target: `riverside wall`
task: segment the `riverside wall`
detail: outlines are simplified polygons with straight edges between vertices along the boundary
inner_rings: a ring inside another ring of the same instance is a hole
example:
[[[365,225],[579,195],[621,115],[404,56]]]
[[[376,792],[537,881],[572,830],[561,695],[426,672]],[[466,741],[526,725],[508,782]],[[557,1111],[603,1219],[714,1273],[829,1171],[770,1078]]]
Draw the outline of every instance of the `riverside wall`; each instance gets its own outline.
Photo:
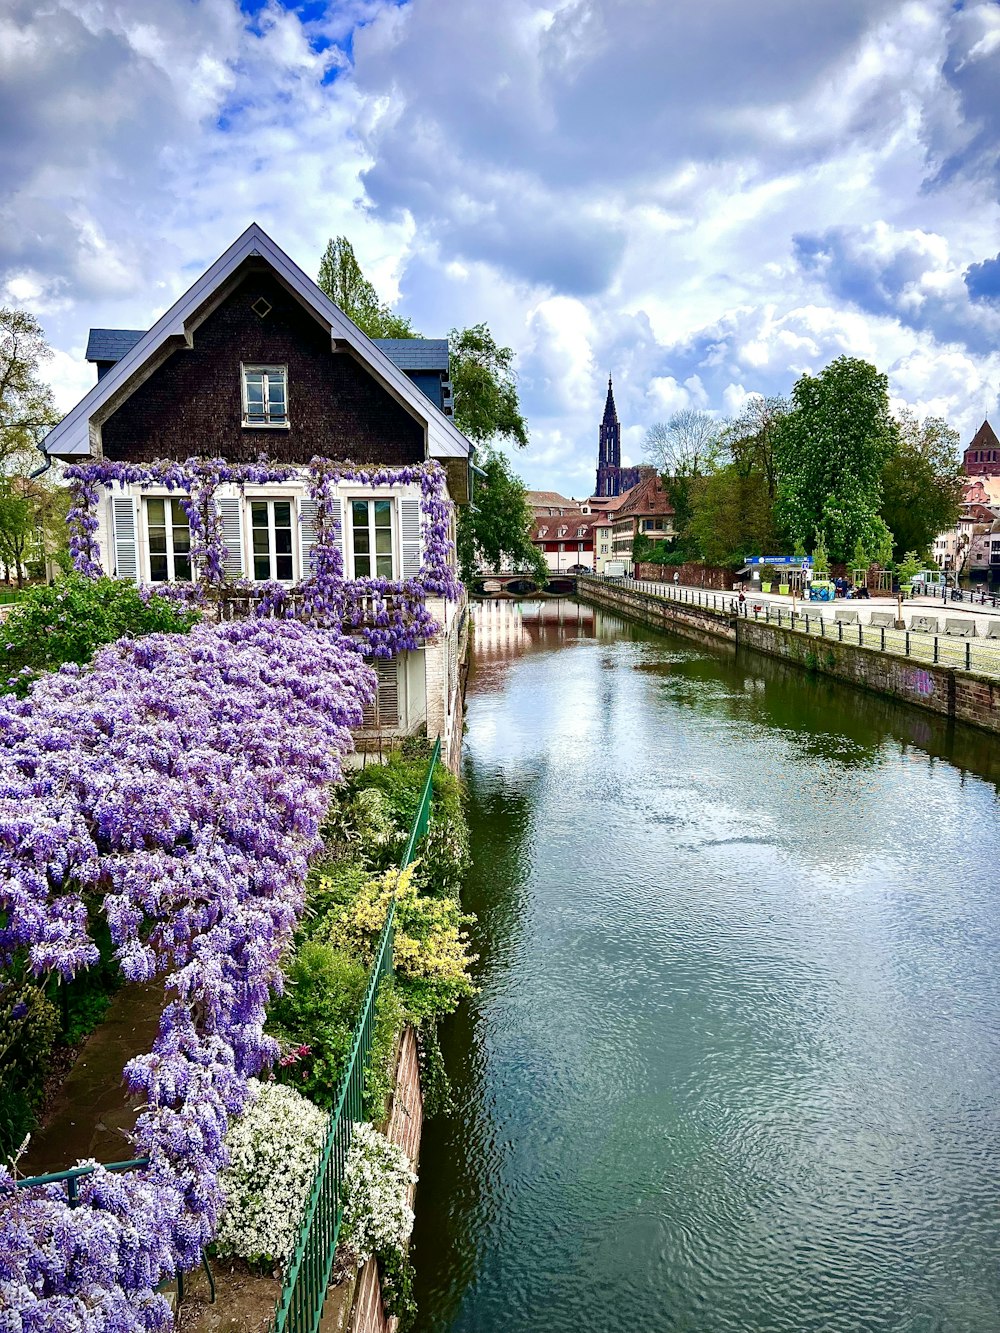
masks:
[[[947,718],[1000,734],[1000,680],[970,672],[936,665],[836,640],[820,640],[772,623],[713,613],[688,604],[666,601],[621,585],[590,582],[580,583],[580,600],[620,613],[646,624],[707,645],[728,642],[738,651],[750,649],[844,681],[867,690],[904,701]]]
[[[377,1262],[373,1258],[365,1263],[357,1275],[329,1292],[319,1333],[396,1333],[398,1320],[386,1314],[383,1303]],[[382,1128],[391,1141],[403,1149],[416,1170],[423,1122],[423,1100],[420,1082],[417,1044],[414,1028],[406,1027],[399,1044],[392,1102],[387,1122]],[[411,1186],[409,1202],[413,1206],[416,1186]]]

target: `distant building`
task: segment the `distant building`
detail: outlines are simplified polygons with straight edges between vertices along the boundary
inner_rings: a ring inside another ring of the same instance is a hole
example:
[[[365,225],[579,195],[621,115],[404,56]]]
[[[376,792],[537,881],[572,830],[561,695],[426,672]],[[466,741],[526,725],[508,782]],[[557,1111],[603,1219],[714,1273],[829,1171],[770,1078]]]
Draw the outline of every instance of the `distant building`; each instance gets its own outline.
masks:
[[[1000,579],[1000,442],[988,420],[984,421],[963,454],[963,469],[968,479],[963,486],[959,514],[955,527],[937,535],[933,549],[935,561],[941,569],[957,576],[970,573],[980,579],[986,576],[992,583]]]
[[[594,571],[594,543],[593,518],[576,510],[561,514],[536,516],[533,527],[532,542],[543,554],[550,570],[554,572],[571,572]]]
[[[621,447],[620,442],[621,430],[613,394],[612,381],[609,375],[607,398],[599,433],[599,451],[595,498],[610,498],[620,496],[639,482],[639,468],[621,468]]]
[[[607,515],[611,523],[611,559],[624,561],[629,571],[633,569],[633,546],[636,535],[641,535],[653,542],[672,540],[676,535],[674,524],[675,511],[661,477],[653,467],[638,468],[640,475],[638,483],[625,494],[618,505]]]

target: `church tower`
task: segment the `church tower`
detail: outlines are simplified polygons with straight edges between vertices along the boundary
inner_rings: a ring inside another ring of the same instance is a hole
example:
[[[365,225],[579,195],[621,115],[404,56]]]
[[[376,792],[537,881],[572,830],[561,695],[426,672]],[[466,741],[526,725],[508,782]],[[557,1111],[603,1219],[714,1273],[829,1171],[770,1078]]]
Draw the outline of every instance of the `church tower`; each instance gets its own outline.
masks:
[[[599,450],[595,498],[612,498],[623,494],[637,484],[640,478],[639,469],[635,467],[621,468],[621,429],[616,410],[611,377],[609,376],[607,397],[603,416],[599,431]]]
[[[619,479],[620,461],[620,438],[621,430],[613,394],[612,380],[609,375],[607,398],[602,421],[599,430],[599,451],[595,497],[603,498],[617,496],[620,492]]]

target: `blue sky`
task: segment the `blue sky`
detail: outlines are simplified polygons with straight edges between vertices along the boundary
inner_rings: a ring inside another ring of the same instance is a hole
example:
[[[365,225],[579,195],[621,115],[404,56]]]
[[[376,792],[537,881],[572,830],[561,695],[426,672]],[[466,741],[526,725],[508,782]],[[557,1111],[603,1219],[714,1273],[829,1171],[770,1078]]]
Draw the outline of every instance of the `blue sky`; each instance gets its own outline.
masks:
[[[967,440],[986,414],[1000,415],[1000,3],[860,0],[804,7],[798,0],[704,0],[691,7],[651,0],[352,0],[290,4],[260,0],[0,0],[0,299],[37,311],[56,354],[49,369],[62,407],[70,407],[93,378],[82,356],[90,325],[146,326],[253,219],[311,273],[330,234],[347,233],[383,295],[431,337],[482,319],[515,350],[532,442],[517,464],[529,484],[582,496],[591,488],[607,374],[613,371],[627,461],[640,461],[646,428],[684,405],[727,415],[751,393],[787,392],[797,376],[843,353],[867,357],[888,373],[895,400],[949,419]]]

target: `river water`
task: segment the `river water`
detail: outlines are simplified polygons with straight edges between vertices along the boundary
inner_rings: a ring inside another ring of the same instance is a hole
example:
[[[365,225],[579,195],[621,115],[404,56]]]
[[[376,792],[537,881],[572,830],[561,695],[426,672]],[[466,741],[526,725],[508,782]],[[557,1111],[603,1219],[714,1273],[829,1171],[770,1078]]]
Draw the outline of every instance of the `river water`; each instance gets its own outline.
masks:
[[[703,649],[581,606],[552,604],[479,611],[464,757],[475,861],[465,900],[477,914],[478,996],[443,1026],[442,1043],[456,1108],[425,1126],[414,1245],[421,1333],[996,1333],[1000,1326],[1000,752],[995,740],[756,656]]]

